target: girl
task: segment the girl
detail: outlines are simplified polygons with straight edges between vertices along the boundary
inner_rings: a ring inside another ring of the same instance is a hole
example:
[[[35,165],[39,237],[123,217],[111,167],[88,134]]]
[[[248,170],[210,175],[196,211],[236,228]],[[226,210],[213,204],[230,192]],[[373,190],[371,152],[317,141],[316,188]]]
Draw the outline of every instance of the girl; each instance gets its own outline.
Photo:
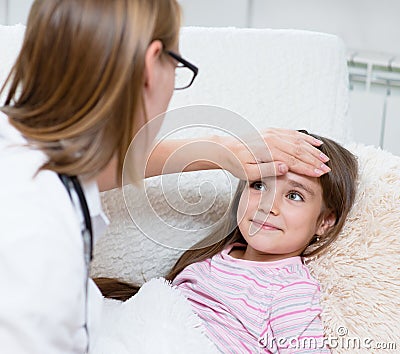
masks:
[[[240,181],[230,211],[234,229],[221,241],[221,233],[232,229],[232,224],[226,223],[225,228],[205,239],[183,254],[166,277],[177,287],[190,302],[193,310],[203,321],[207,336],[213,341],[222,353],[291,352],[299,353],[306,352],[322,353],[329,352],[324,342],[322,325],[320,315],[322,310],[319,303],[320,286],[311,276],[303,259],[318,254],[336,239],[352,206],[356,194],[357,160],[349,151],[330,139],[317,137],[325,143],[319,149],[330,156],[331,172],[318,178],[305,176],[290,172],[283,176],[266,178],[253,182]],[[138,290],[126,284],[105,279],[98,279],[100,286],[108,297],[126,298]],[[213,239],[220,241],[203,248],[202,244],[210,245]]]
[[[90,322],[92,328],[96,326],[102,300],[97,288],[88,279],[91,251],[95,238],[101,234],[107,223],[102,216],[97,183],[102,191],[120,186],[124,159],[132,139],[143,125],[166,110],[174,89],[189,88],[197,73],[197,68],[179,55],[180,8],[176,0],[37,0],[32,5],[20,53],[0,93],[4,98],[0,119],[0,211],[1,215],[0,252],[0,277],[6,285],[0,297],[0,335],[2,351],[9,353],[82,353],[88,350]],[[285,130],[268,130],[262,137],[270,147],[275,161],[260,158],[249,153],[246,147],[222,137],[217,143],[236,156],[237,161],[213,150],[214,143],[199,156],[197,151],[186,153],[168,172],[182,172],[181,166],[190,166],[184,170],[225,168],[236,175],[246,174],[252,178],[260,173],[266,175],[286,173],[288,169],[318,176],[330,170],[322,163],[328,159],[313,147],[321,143],[304,134]],[[133,171],[136,176],[147,177],[160,174],[167,158],[187,141],[166,141],[156,147],[144,171]],[[145,158],[151,140],[134,146],[136,155]],[[175,81],[175,68],[191,72],[186,83]],[[149,131],[148,137],[156,136],[157,131]]]
[[[318,137],[324,142],[320,149],[331,157],[330,164],[331,172],[319,178],[308,177],[289,172],[284,176],[248,183],[240,181],[231,211],[237,218],[237,226],[225,239],[207,248],[187,251],[178,261],[167,277],[173,285],[178,287],[191,303],[194,311],[203,321],[207,334],[223,353],[255,353],[259,348],[269,352],[291,352],[308,352],[311,348],[316,352],[325,352],[323,341],[323,329],[320,318],[321,308],[319,304],[320,287],[311,276],[302,258],[316,255],[334,241],[341,230],[355,198],[357,171],[357,161],[351,153],[330,139]]]

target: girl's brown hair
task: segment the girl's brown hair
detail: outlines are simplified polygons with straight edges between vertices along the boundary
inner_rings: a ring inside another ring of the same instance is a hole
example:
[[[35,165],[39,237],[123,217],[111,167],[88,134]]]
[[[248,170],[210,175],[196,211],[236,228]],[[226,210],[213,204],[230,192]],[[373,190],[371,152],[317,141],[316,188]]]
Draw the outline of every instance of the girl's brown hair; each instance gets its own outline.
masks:
[[[316,138],[322,140],[323,144],[319,148],[323,153],[330,157],[330,161],[326,164],[332,169],[329,173],[322,175],[319,179],[321,185],[325,210],[333,212],[336,218],[335,224],[318,241],[315,237],[302,254],[303,257],[311,257],[316,255],[322,251],[337,238],[344,224],[354,202],[356,191],[356,183],[358,175],[358,165],[356,157],[350,152],[339,144],[330,139],[311,134]],[[167,275],[166,279],[172,281],[185,268],[191,264],[210,258],[221,251],[228,245],[237,242],[245,244],[247,243],[241,234],[236,222],[236,227],[228,224],[224,225],[223,229],[211,235],[198,243],[180,257],[174,266]],[[113,279],[102,278],[101,283],[97,283],[105,296],[111,297],[118,292],[118,298],[122,300],[126,299],[133,295],[137,292],[138,288],[124,284],[118,283]],[[236,220],[238,205],[241,195],[246,185],[247,181],[240,181],[237,188],[230,210],[229,209],[230,220]],[[225,232],[227,236],[221,239],[220,235]],[[233,231],[228,234],[227,230],[233,230]],[[214,240],[220,240],[216,242],[211,242]],[[208,245],[203,248],[202,245]]]
[[[152,41],[160,39],[165,49],[171,49],[178,44],[180,21],[180,9],[176,0],[36,0],[32,6],[21,51],[1,91],[7,90],[5,104],[1,109],[9,118],[11,124],[21,132],[31,145],[41,150],[49,157],[43,168],[71,175],[96,176],[116,155],[118,180],[121,180],[123,161],[131,140],[140,127],[134,118],[139,110],[146,115],[143,99],[144,62],[146,50]]]

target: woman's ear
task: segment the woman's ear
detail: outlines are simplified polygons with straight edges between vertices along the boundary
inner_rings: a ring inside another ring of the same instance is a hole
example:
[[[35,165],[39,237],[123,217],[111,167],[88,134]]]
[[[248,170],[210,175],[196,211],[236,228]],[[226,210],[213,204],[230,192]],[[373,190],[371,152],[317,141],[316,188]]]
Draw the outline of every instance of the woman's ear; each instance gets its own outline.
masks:
[[[152,89],[156,85],[157,77],[157,73],[160,56],[162,55],[163,47],[163,43],[159,40],[155,40],[151,42],[146,51],[145,56],[144,80],[145,88],[146,90]]]
[[[335,225],[336,220],[336,216],[334,212],[332,211],[328,211],[328,213],[327,211],[321,220],[320,220],[319,224],[315,233],[318,236],[322,236],[331,228]]]

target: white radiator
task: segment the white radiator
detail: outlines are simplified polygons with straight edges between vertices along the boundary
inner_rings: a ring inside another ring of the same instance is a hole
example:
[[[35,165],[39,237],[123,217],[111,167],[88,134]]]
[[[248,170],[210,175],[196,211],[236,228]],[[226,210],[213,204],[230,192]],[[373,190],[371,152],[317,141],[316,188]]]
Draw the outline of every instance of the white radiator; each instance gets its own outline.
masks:
[[[400,57],[393,56],[388,54],[359,52],[351,49],[348,53],[349,78],[350,92],[350,102],[349,113],[353,121],[353,129],[355,141],[378,146],[395,154],[400,156]]]

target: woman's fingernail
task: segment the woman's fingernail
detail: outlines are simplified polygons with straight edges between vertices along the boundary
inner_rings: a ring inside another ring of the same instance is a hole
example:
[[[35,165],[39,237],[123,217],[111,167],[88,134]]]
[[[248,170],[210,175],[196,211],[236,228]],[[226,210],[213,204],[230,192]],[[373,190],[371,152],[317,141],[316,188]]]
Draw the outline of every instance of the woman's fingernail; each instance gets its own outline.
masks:
[[[314,141],[316,145],[320,145],[319,146],[323,144],[323,141],[322,141],[318,139],[314,138]]]
[[[329,161],[329,157],[323,153],[321,151],[320,156],[320,157],[323,162],[325,162]]]
[[[321,169],[325,172],[330,172],[331,170],[327,165],[323,164],[321,164]]]
[[[314,172],[319,176],[320,176],[325,173],[330,172],[331,170],[327,165],[323,164],[321,164],[320,169],[315,169]]]
[[[278,167],[279,172],[282,174],[286,174],[288,172],[288,168],[287,165],[283,164],[279,164]]]
[[[314,169],[314,172],[318,175],[316,176],[321,176],[324,172],[322,170],[318,169]]]

